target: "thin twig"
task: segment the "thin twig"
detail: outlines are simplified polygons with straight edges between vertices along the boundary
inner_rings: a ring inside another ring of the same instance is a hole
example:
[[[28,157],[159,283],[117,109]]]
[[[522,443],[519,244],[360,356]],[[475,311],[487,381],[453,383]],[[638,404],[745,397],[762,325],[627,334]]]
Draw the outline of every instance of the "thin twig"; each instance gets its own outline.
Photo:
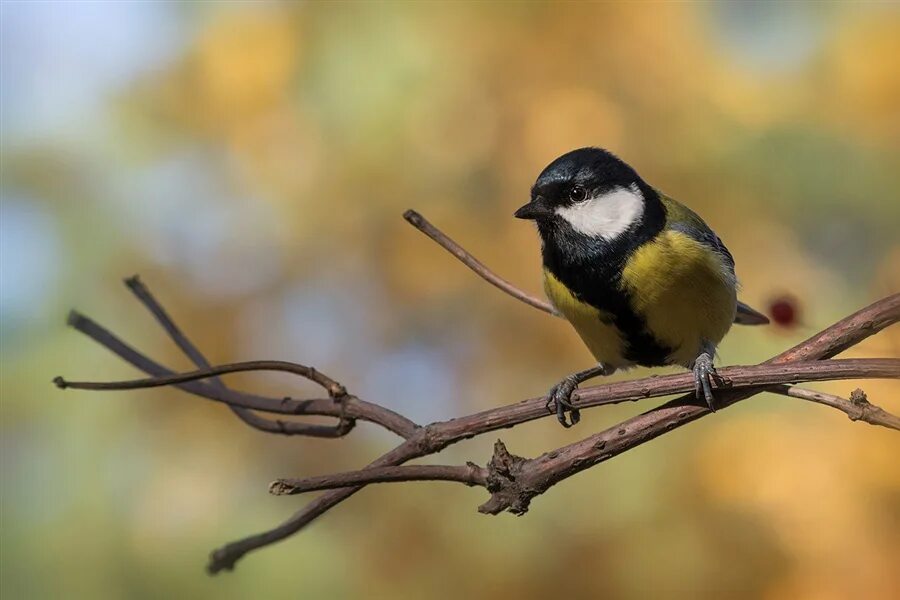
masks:
[[[861,421],[872,424],[900,430],[900,419],[877,406],[870,404],[864,393],[859,389],[855,390],[857,400],[846,400],[841,397],[793,385],[782,384],[768,389],[768,391],[832,407],[845,413],[853,421]]]
[[[781,384],[767,388],[767,391],[776,394],[788,397],[801,399],[825,405],[846,412],[844,404],[851,404],[850,402],[838,396],[802,387],[797,385],[785,384]]]
[[[453,240],[430,223],[420,214],[411,208],[402,215],[410,224],[436,242],[484,280],[511,296],[537,309],[554,316],[559,316],[556,310],[548,303],[522,290],[493,272]]]
[[[279,479],[270,484],[269,492],[275,495],[293,495],[311,491],[340,488],[350,485],[408,481],[450,481],[463,483],[470,486],[486,486],[487,470],[471,462],[464,466],[430,465],[419,465],[371,468],[362,470],[302,479]]]
[[[249,552],[269,545],[282,540],[295,534],[317,518],[346,499],[363,489],[364,485],[357,485],[328,491],[314,499],[284,522],[269,530],[229,543],[211,552],[206,569],[211,575],[226,570],[232,570],[236,562]],[[369,464],[368,469],[401,464],[425,454],[413,443],[407,441]]]
[[[176,325],[167,312],[143,283],[139,276],[135,275],[124,280],[125,285],[148,310],[182,352],[200,369],[207,369],[212,366],[202,353]],[[309,435],[310,429],[307,424],[291,422],[280,419],[268,419],[248,409],[230,404],[229,409],[240,419],[251,427],[265,432],[286,435]],[[352,421],[340,422],[328,431],[345,433],[352,429],[354,425]],[[218,377],[210,379],[208,383],[217,390],[224,391],[229,388]]]
[[[326,390],[331,397],[338,399],[345,397],[347,393],[343,386],[314,368],[299,364],[285,361],[267,361],[263,360],[228,364],[189,372],[118,382],[70,382],[61,377],[56,377],[53,382],[61,389],[69,388],[95,390],[123,390],[162,387],[215,377],[219,375],[241,372],[266,371],[287,372],[315,382]]]

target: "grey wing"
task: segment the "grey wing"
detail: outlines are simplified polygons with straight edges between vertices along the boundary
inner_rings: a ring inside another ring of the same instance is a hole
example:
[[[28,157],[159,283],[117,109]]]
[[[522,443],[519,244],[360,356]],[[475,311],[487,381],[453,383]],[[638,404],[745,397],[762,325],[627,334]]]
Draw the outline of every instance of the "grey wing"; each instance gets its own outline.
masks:
[[[730,252],[721,240],[699,217],[692,213],[695,218],[688,221],[670,222],[668,226],[672,229],[679,231],[700,242],[721,255],[730,272],[730,276],[736,280],[734,259]],[[745,325],[760,325],[770,323],[767,316],[738,300],[734,323]]]
[[[721,255],[730,272],[733,277],[735,265],[733,257],[730,252],[718,236],[697,216],[693,215],[697,220],[672,222],[668,224],[669,228],[679,231],[700,242]]]

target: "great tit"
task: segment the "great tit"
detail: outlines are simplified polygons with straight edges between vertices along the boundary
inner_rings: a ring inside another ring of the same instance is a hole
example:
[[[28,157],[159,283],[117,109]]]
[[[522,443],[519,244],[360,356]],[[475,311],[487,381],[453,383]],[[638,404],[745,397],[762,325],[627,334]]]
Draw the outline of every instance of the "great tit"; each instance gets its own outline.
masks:
[[[556,159],[543,170],[531,190],[531,201],[514,212],[516,217],[535,221],[541,239],[545,293],[558,312],[570,322],[599,364],[569,376],[552,387],[547,397],[548,410],[555,404],[558,419],[566,428],[578,422],[580,415],[569,399],[577,386],[585,380],[634,366],[680,365],[693,371],[696,395],[715,411],[711,380],[717,377],[713,362],[717,346],[733,324],[766,324],[767,317],[737,300],[737,285],[733,257],[717,235],[690,209],[648,185],[634,169],[605,149],[579,148]]]

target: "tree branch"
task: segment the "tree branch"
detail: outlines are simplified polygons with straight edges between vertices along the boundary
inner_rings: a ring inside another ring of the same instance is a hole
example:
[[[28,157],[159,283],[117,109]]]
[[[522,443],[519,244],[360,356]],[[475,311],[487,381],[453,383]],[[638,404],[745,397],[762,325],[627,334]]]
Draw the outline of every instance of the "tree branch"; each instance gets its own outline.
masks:
[[[824,361],[813,361],[727,367],[718,370],[719,381],[717,389],[723,390],[749,388],[760,391],[770,386],[779,386],[796,381],[810,382],[862,378],[894,378],[900,371],[900,359],[833,359]],[[182,384],[230,373],[257,371],[289,372],[309,379],[318,378],[320,384],[338,385],[329,378],[309,367],[284,361],[250,361],[224,365],[177,374],[116,382],[78,382],[56,377],[53,382],[61,389],[74,389],[104,391],[142,389]],[[579,409],[686,392],[694,388],[693,376],[689,373],[620,382],[587,388],[573,402]],[[457,424],[452,429],[448,428],[444,439],[450,443],[466,437],[516,425],[538,418],[551,416],[546,409],[544,398],[533,398],[515,404],[480,412],[451,422]],[[336,401],[348,396],[341,386],[336,393]],[[286,399],[281,402],[285,406],[296,406],[296,401]]]
[[[272,484],[272,493],[287,495],[317,490],[327,490],[278,527],[222,547],[212,553],[208,569],[212,573],[231,568],[246,553],[288,537],[364,487],[373,483],[430,480],[453,481],[486,488],[492,495],[478,510],[492,515],[506,510],[518,514],[526,512],[532,499],[564,479],[711,412],[689,393],[587,438],[530,459],[512,455],[498,439],[493,456],[484,468],[472,463],[461,465],[402,465],[413,459],[438,453],[447,446],[466,439],[548,416],[543,398],[534,398],[457,418],[421,426],[391,410],[352,396],[335,380],[307,366],[279,361],[257,361],[212,367],[136,277],[128,285],[198,370],[177,374],[140,353],[91,320],[73,311],[68,323],[151,377],[144,379],[111,383],[56,381],[58,386],[85,389],[133,389],[171,385],[187,392],[228,405],[243,420],[266,432],[338,438],[349,433],[356,419],[376,424],[404,438],[403,442],[361,470],[303,479],[281,479]],[[870,404],[860,391],[849,400],[797,387],[794,383],[853,378],[900,377],[900,359],[826,360],[900,320],[900,295],[894,295],[868,306],[761,365],[720,367],[721,382],[716,396],[722,406],[727,406],[766,390],[839,409],[852,419],[900,430],[900,418]],[[226,373],[260,370],[285,371],[314,381],[328,393],[329,398],[302,400],[271,398],[228,389],[217,377]],[[580,409],[692,391],[693,379],[688,373],[599,385],[579,390],[573,400]],[[549,314],[555,314],[550,306],[500,278],[414,211],[407,211],[403,217],[490,283],[520,301]],[[339,418],[338,426],[271,420],[249,411],[280,415],[319,415]]]

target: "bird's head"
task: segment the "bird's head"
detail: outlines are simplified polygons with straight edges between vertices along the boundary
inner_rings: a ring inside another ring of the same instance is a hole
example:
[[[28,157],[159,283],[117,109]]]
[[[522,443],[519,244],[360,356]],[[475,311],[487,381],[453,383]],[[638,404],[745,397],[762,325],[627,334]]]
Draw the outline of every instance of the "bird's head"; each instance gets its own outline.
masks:
[[[633,169],[608,151],[597,148],[582,148],[563,155],[552,162],[540,174],[531,190],[531,201],[514,212],[516,217],[536,221],[543,238],[555,231],[570,230],[593,239],[612,241],[639,224],[644,217],[648,201],[647,196],[654,194]]]

